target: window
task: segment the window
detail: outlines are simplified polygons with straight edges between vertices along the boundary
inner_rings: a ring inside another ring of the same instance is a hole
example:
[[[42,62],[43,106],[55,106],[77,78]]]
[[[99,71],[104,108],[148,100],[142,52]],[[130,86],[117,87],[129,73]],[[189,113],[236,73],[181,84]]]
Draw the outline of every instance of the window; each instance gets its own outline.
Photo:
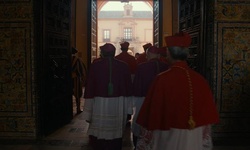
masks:
[[[124,28],[124,40],[127,41],[132,41],[132,28]]]
[[[103,42],[110,42],[110,30],[108,29],[104,29],[103,32]]]

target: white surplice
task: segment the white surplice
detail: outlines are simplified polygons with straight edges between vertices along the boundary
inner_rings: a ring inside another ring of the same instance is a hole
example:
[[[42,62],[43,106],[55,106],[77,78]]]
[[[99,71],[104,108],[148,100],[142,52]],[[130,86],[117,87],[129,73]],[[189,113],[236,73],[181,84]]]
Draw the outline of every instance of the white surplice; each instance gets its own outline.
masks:
[[[83,119],[89,122],[89,125],[88,134],[96,137],[99,139],[107,139],[105,140],[120,138],[122,137],[124,129],[126,124],[126,120],[127,114],[131,114],[132,108],[132,106],[131,97],[111,97],[107,98],[101,97],[96,97],[92,99],[85,99],[85,101],[83,111]]]
[[[134,112],[132,120],[132,124],[131,129],[132,132],[135,136],[139,136],[140,134],[141,128],[140,130],[141,126],[136,123],[137,117],[138,119],[138,114],[142,105],[144,101],[144,98],[146,97],[133,97],[132,100],[133,102]]]
[[[206,126],[198,127],[196,128],[191,130],[187,129],[181,129],[171,128],[170,130],[164,131],[160,130],[148,131],[144,129],[137,143],[137,150],[212,150],[213,146],[211,135],[211,129],[210,125]]]

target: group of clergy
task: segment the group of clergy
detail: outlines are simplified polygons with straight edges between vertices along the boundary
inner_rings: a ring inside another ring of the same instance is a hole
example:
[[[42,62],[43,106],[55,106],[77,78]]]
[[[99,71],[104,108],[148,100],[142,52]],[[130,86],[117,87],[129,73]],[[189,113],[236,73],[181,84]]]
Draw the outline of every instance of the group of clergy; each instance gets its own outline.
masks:
[[[122,138],[126,124],[132,114],[132,121],[131,129],[133,136],[133,142],[136,150],[191,150],[212,149],[211,125],[219,122],[219,117],[211,90],[207,81],[204,77],[189,67],[187,63],[187,59],[189,55],[189,48],[192,40],[190,35],[185,32],[180,32],[172,36],[165,37],[166,46],[160,48],[149,43],[143,45],[144,51],[137,59],[128,53],[129,43],[125,41],[121,43],[121,53],[115,57],[116,48],[110,42],[100,46],[100,50],[101,58],[95,61],[91,64],[85,86],[84,98],[85,100],[83,112],[83,117],[89,124],[88,133],[90,140],[90,144],[94,150],[122,150]]]

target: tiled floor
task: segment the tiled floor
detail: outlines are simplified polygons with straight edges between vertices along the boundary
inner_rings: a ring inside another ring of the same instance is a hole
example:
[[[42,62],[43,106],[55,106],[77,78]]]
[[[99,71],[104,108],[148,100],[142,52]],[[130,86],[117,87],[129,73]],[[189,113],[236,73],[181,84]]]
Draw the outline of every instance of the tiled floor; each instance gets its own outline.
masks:
[[[52,134],[35,143],[31,144],[27,143],[20,145],[10,145],[0,144],[0,150],[91,150],[91,147],[88,146],[88,137],[87,133],[88,125],[82,118],[82,112],[74,117],[70,124],[68,124],[61,128],[56,131]],[[130,139],[130,127],[128,127],[125,132],[124,137],[123,146],[124,144],[123,150],[133,150],[132,144],[133,144]],[[75,115],[75,111],[74,109],[74,113]]]
[[[20,145],[12,145],[0,144],[0,150],[91,150],[91,149],[88,145],[88,137],[87,133],[88,125],[82,118],[82,114],[78,114],[80,115],[75,115],[74,119],[71,122],[47,137],[46,137],[38,142],[32,144],[28,143],[27,143]],[[133,144],[131,140],[131,136],[130,127],[127,127],[124,135],[123,142],[123,150],[133,150]],[[250,150],[250,146],[235,147],[229,146],[215,146],[213,150]],[[74,112],[75,114],[75,109]]]

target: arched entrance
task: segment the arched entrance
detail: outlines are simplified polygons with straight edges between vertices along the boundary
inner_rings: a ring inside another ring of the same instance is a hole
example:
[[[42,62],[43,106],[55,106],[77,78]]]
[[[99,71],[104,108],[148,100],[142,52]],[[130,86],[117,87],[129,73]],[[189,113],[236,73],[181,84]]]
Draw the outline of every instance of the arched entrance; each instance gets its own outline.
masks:
[[[89,57],[88,63],[89,65],[92,61],[92,60],[98,57],[97,38],[97,34],[98,29],[97,28],[98,22],[97,17],[98,13],[101,9],[108,1],[96,0],[92,0],[89,5],[91,9],[89,12],[89,19],[91,20],[88,25],[89,31],[89,38],[87,39],[90,39],[89,43],[92,43],[88,45],[88,50],[92,50],[89,52],[88,53],[88,59]],[[156,0],[152,1],[146,1],[144,2],[152,8],[153,8],[153,41],[154,45],[160,46],[162,45],[162,41],[160,37],[162,37],[161,27],[162,23],[161,24],[162,19],[159,14],[160,10],[161,12],[160,3],[162,1]],[[133,0],[136,1],[140,1],[138,0]],[[114,1],[116,0],[112,0]]]

